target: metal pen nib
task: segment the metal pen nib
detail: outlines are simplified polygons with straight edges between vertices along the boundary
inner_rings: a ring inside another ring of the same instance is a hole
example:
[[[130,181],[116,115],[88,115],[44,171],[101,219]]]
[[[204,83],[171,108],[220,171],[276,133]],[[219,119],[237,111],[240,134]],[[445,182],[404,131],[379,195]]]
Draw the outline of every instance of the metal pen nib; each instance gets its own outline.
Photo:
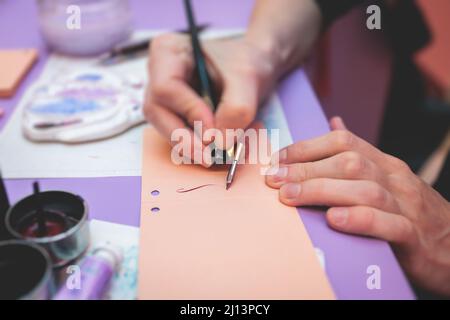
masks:
[[[234,178],[237,167],[238,161],[239,163],[241,152],[242,152],[243,144],[239,142],[234,153],[233,160],[233,161],[229,169],[226,179],[226,190],[228,190],[232,183]]]

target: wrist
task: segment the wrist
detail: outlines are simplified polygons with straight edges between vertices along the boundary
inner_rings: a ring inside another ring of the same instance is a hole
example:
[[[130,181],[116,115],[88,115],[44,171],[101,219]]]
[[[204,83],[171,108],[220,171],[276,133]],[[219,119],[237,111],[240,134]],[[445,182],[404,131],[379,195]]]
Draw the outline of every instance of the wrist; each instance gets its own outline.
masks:
[[[259,55],[263,57],[266,63],[270,68],[272,76],[277,78],[282,72],[285,68],[286,63],[289,49],[282,46],[278,38],[271,36],[260,36],[260,34],[249,32],[247,32],[243,40],[251,47],[259,53]]]
[[[270,3],[274,6],[278,1],[270,2],[272,1],[262,3],[262,8],[256,9],[251,21],[245,37],[246,41],[261,50],[269,58],[271,63],[279,73],[281,75],[302,63],[311,50],[321,31],[322,17],[320,9],[315,0],[295,0],[295,4],[288,0],[284,0],[279,3],[283,2],[285,7],[290,7],[292,13],[287,16],[280,16],[273,13],[278,7],[270,7]]]

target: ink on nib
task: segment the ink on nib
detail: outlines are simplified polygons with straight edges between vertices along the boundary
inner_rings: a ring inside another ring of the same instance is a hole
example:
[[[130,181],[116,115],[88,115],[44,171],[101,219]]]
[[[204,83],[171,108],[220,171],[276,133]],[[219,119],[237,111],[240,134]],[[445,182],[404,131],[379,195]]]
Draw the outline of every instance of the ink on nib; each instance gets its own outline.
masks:
[[[237,147],[236,151],[234,154],[234,158],[232,163],[229,169],[226,179],[226,190],[228,190],[232,183],[235,175],[239,159],[243,148],[243,144],[241,143],[239,143]]]
[[[234,171],[233,166],[231,166],[226,178],[226,189],[227,191],[230,187],[232,183],[234,175]]]

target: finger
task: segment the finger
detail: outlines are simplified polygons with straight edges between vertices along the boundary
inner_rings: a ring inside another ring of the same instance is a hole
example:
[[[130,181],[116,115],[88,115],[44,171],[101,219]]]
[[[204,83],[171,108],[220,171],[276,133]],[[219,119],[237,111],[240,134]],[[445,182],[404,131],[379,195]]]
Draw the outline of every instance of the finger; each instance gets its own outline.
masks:
[[[322,178],[307,180],[301,183],[288,183],[281,186],[279,193],[280,201],[290,206],[303,206],[307,205],[330,206],[369,206],[392,212],[398,212],[398,207],[393,197],[387,190],[375,182],[363,180],[343,180]]]
[[[338,116],[334,116],[336,117],[332,117],[329,122],[331,130],[348,130],[342,118]]]
[[[169,140],[172,146],[178,145],[176,146],[180,148],[178,155],[183,156],[195,161],[205,167],[210,167],[212,164],[211,153],[207,151],[209,147],[204,145],[198,136],[190,129],[186,127],[182,119],[181,119],[170,111],[162,107],[155,104],[152,105],[145,108],[146,112],[145,112],[147,120],[166,138]],[[180,141],[174,140],[172,134],[178,129],[186,130],[186,134],[190,137],[185,141],[181,141],[185,144],[180,146]],[[189,152],[185,152],[185,150],[189,150]]]
[[[154,102],[151,95],[149,90],[147,89],[145,94],[144,109],[144,115],[147,121],[153,125],[166,139],[170,140],[171,135],[173,131],[179,128],[184,128],[185,124],[183,120],[175,114],[169,110],[161,106]]]
[[[336,230],[348,233],[373,237],[385,240],[393,243],[402,244],[411,241],[413,236],[413,228],[411,222],[403,216],[383,211],[375,208],[364,206],[356,206],[352,207],[340,207],[330,208],[327,213],[327,220],[330,226]]]
[[[308,140],[298,142],[287,147],[274,154],[273,159],[274,165],[278,163],[287,164],[298,162],[309,162],[324,159],[346,151],[353,151],[358,152],[378,165],[382,168],[388,170],[392,170],[392,165],[389,157],[388,157],[382,152],[367,142],[348,131],[336,130],[322,136]]]
[[[222,96],[215,117],[215,126],[221,131],[224,138],[227,136],[226,129],[246,129],[253,121],[256,114],[258,103],[258,90],[256,80],[250,75],[240,74],[224,80],[224,86]],[[216,145],[222,149],[228,149],[236,141],[230,141],[228,146],[225,140],[216,139]]]
[[[370,180],[375,181],[383,185],[384,178],[376,165],[371,161],[356,152],[348,151],[325,159],[313,162],[297,163],[287,165],[283,165],[279,167],[275,166],[268,170],[266,177],[266,183],[273,188],[278,188],[285,183],[294,182],[301,182],[312,179],[321,178],[327,178],[351,180]]]
[[[154,83],[152,87],[152,91],[153,99],[159,104],[161,104],[180,116],[189,126],[193,127],[197,121],[200,122],[204,129],[212,128],[214,121],[213,114],[210,106],[191,88],[184,81],[174,80],[166,80],[166,81]]]
[[[195,121],[201,121],[206,128],[212,128],[214,118],[210,107],[189,85],[194,67],[189,44],[184,37],[168,35],[155,43],[152,47],[151,58],[149,62],[150,86],[150,92],[154,101],[176,113],[192,127]]]

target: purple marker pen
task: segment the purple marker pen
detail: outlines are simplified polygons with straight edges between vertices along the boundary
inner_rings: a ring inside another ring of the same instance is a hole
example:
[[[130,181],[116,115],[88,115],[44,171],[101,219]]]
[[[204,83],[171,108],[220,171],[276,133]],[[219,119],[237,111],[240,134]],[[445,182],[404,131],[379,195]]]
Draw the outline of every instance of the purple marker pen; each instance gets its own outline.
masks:
[[[55,300],[101,300],[108,287],[110,281],[122,260],[122,252],[119,248],[107,243],[95,248],[89,256],[83,258],[78,268],[72,268],[73,273],[68,278],[61,288],[53,298]],[[81,273],[78,275],[75,273],[77,272]],[[79,280],[77,284],[77,275]]]

